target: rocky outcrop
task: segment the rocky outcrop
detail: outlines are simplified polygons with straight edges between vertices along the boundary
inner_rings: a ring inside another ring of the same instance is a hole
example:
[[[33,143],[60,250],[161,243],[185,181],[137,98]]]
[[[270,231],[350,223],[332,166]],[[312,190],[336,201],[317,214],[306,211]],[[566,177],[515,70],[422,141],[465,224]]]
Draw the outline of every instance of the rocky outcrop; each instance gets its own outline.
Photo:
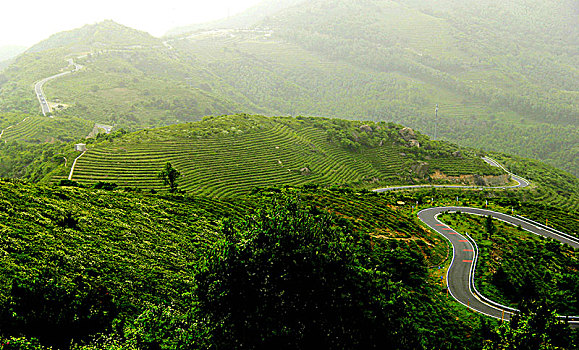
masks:
[[[413,129],[406,127],[399,131],[400,136],[407,142],[409,147],[420,147],[420,143],[418,141],[416,137],[416,135]]]
[[[416,140],[416,136],[414,131],[410,128],[406,127],[399,131],[399,133],[405,141]]]
[[[452,176],[448,176],[441,172],[437,170],[432,174],[430,174],[431,180],[442,181],[446,181],[455,184],[478,186],[502,186],[507,184],[509,180],[509,174],[497,175],[489,175],[483,176],[475,174],[469,175]]]
[[[420,148],[420,143],[416,140],[410,140],[409,142],[409,146],[411,147],[415,147]]]
[[[301,168],[300,171],[301,175],[309,175],[311,174],[311,170],[309,168],[305,167],[303,168]]]

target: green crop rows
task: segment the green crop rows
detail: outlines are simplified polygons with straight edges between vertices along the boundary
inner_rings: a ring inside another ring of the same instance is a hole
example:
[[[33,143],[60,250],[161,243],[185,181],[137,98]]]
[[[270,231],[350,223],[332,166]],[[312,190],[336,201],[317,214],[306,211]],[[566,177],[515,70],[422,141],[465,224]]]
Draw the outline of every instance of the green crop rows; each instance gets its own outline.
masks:
[[[65,116],[59,116],[54,118],[33,116],[29,117],[5,130],[3,135],[2,140],[7,141],[21,141],[37,143],[50,142],[57,140],[64,141],[71,141],[77,139],[79,135],[88,135],[93,127],[93,123],[83,119]]]
[[[158,190],[164,188],[157,175],[166,162],[171,162],[173,166],[181,172],[180,187],[194,193],[220,197],[241,195],[247,193],[254,187],[294,185],[313,183],[327,186],[353,184],[369,186],[370,182],[382,184],[393,184],[402,183],[407,179],[409,164],[415,162],[416,158],[406,157],[403,152],[412,152],[408,148],[388,142],[379,147],[363,147],[353,150],[330,140],[325,128],[319,123],[332,123],[318,117],[308,121],[285,118],[272,119],[261,117],[221,117],[204,122],[140,132],[113,142],[89,145],[89,150],[78,162],[72,179],[87,184],[100,181],[111,182],[124,186]],[[484,173],[485,165],[478,159],[441,157],[428,162],[450,175]],[[200,124],[203,129],[195,129]]]

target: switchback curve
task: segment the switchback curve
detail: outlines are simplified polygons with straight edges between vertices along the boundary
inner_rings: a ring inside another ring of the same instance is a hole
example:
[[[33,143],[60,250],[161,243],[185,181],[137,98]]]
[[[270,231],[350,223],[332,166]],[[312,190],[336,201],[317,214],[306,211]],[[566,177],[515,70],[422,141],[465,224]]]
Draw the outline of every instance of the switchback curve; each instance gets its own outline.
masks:
[[[569,245],[574,248],[579,248],[579,239],[520,216],[516,217],[488,210],[468,207],[435,207],[422,210],[418,214],[418,218],[431,229],[445,237],[451,243],[453,250],[452,261],[446,276],[449,293],[460,303],[477,312],[499,319],[509,320],[518,310],[514,309],[491,300],[483,296],[476,288],[474,281],[475,272],[478,255],[478,247],[475,241],[467,234],[460,234],[437,219],[438,215],[445,212],[461,212],[471,214],[491,217],[522,228],[527,231],[537,235],[550,238]],[[439,188],[472,189],[482,188],[493,189],[511,189],[528,187],[531,182],[510,172],[495,160],[484,156],[483,160],[493,166],[499,167],[508,173],[517,184],[509,186],[489,187],[471,186],[437,185],[423,185],[401,186],[382,188],[373,190],[377,192],[422,188]],[[579,316],[558,316],[563,318],[575,328],[579,326]]]

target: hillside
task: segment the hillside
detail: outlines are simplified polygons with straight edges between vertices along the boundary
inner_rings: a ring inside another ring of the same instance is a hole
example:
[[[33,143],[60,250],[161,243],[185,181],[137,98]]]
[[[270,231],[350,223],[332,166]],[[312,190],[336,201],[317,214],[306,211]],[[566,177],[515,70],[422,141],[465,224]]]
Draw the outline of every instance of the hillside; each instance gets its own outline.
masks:
[[[353,122],[338,119],[277,117],[271,118],[257,116],[239,115],[235,116],[209,117],[200,122],[142,131],[103,142],[89,141],[88,152],[79,159],[72,180],[87,184],[103,181],[125,186],[159,190],[164,188],[157,175],[168,161],[182,173],[181,187],[190,192],[220,197],[247,194],[253,187],[295,185],[313,183],[325,186],[340,185],[352,185],[358,187],[376,187],[387,184],[433,182],[492,184],[502,185],[507,180],[500,169],[489,166],[471,151],[446,143],[430,141],[427,137],[394,124]],[[55,172],[68,175],[68,168]]]
[[[150,334],[157,334],[146,341],[165,344],[180,332],[157,332],[165,327],[160,319],[142,328],[139,323],[164,309],[162,318],[182,325],[181,331],[193,332],[178,320],[195,304],[190,292],[198,281],[206,259],[211,255],[212,245],[222,239],[221,219],[231,216],[240,222],[258,207],[267,208],[271,206],[270,193],[244,199],[223,201],[194,196],[152,196],[132,192],[46,187],[11,181],[0,181],[0,199],[7,204],[0,213],[2,220],[0,279],[0,337],[14,336],[10,341],[15,347],[20,336],[39,338],[43,344],[65,349],[72,341],[91,340],[87,337],[102,332],[122,335],[99,340],[95,343],[144,339]],[[439,341],[431,334],[441,334],[432,327],[438,318],[451,320],[445,299],[427,296],[430,290],[423,264],[439,264],[447,256],[440,237],[420,228],[405,210],[394,208],[387,197],[338,191],[304,189],[303,208],[331,207],[334,217],[347,232],[348,239],[359,243],[356,254],[367,254],[370,250],[369,233],[377,235],[372,244],[376,256],[367,262],[383,277],[397,282],[390,289],[415,311],[406,315],[432,331],[411,335],[430,343]],[[477,318],[466,317],[460,321],[442,322],[449,328],[461,334],[476,330]],[[398,262],[416,266],[419,272],[396,268]],[[454,336],[449,341],[466,348],[468,342]],[[424,296],[416,300],[403,296],[414,290]],[[202,335],[198,334],[185,343],[189,347],[197,343]],[[162,348],[176,348],[166,344]]]
[[[577,15],[576,5],[570,1],[537,0],[495,1],[439,1],[436,8],[416,1],[371,1],[316,0],[302,3],[267,1],[245,13],[220,22],[204,25],[208,30],[159,39],[109,21],[58,34],[35,46],[0,74],[0,111],[37,113],[39,107],[30,86],[33,82],[61,71],[70,57],[83,66],[83,70],[48,83],[45,90],[50,101],[60,100],[67,108],[61,113],[132,130],[198,120],[207,115],[254,113],[266,115],[313,115],[400,123],[435,136],[466,146],[516,154],[545,161],[577,175],[578,106]],[[437,128],[434,124],[434,108],[439,104]],[[241,27],[246,29],[216,29]]]
[[[160,40],[147,34],[110,21],[104,22],[57,34],[31,48],[24,54],[18,57],[0,76],[0,112],[38,113],[40,108],[32,87],[34,83],[42,79],[67,70],[67,60],[71,59],[84,67],[76,73],[47,82],[44,87],[48,101],[64,105],[65,109],[56,113],[135,130],[153,126],[161,126],[199,119],[203,116],[215,113],[230,113],[243,111],[236,102],[231,102],[223,96],[217,95],[195,87],[201,85],[186,78],[193,72],[200,72],[199,68],[187,66],[180,62]],[[79,138],[86,135],[78,134]]]
[[[255,33],[229,31],[207,36],[196,34],[175,43],[212,67],[215,74],[253,101],[284,114],[312,114],[354,119],[362,115],[375,120],[395,121],[434,134],[434,105],[440,104],[438,134],[467,146],[508,152],[545,160],[575,174],[579,166],[576,151],[579,89],[576,53],[579,49],[576,5],[569,1],[519,0],[513,2],[483,1],[440,1],[435,8],[415,1],[339,1],[320,0],[309,2],[280,11],[257,25]]]
[[[460,205],[483,206],[487,200],[493,210],[509,213],[514,202],[518,212],[538,202],[521,192],[488,191],[426,190],[378,194],[341,188],[327,189],[311,185],[298,188],[267,188],[254,191],[253,195],[224,201],[192,195],[153,195],[129,189],[104,190],[32,185],[18,181],[2,180],[0,184],[0,199],[3,203],[0,243],[0,343],[15,346],[31,342],[65,349],[72,343],[84,343],[82,349],[101,349],[103,345],[119,348],[137,348],[145,343],[163,349],[205,348],[214,338],[206,338],[215,331],[206,321],[210,314],[203,304],[211,301],[202,298],[209,265],[212,273],[219,273],[214,260],[230,238],[248,237],[238,249],[246,247],[272,264],[264,264],[258,259],[260,269],[277,268],[281,258],[284,267],[295,266],[306,271],[301,259],[306,256],[308,262],[327,258],[326,241],[339,232],[339,258],[357,261],[355,280],[366,289],[353,291],[351,283],[341,284],[339,296],[346,290],[357,294],[346,294],[354,304],[376,316],[363,330],[347,322],[347,330],[357,329],[352,333],[368,335],[366,342],[389,342],[393,348],[408,348],[408,343],[420,342],[415,348],[438,348],[446,346],[463,349],[481,349],[486,342],[498,341],[490,332],[497,324],[491,320],[483,320],[446,296],[445,290],[440,288],[440,265],[447,267],[450,261],[448,247],[442,237],[417,224],[415,202],[421,208],[453,204],[460,195]],[[310,228],[329,222],[336,232],[298,237],[294,231],[278,242],[249,235],[257,226],[269,235],[278,227],[286,229],[293,223],[291,215],[300,215],[300,222]],[[345,304],[332,304],[331,311],[317,314],[328,323],[336,313],[350,320],[363,317],[352,309],[343,315]],[[329,286],[346,281],[350,269],[331,269],[331,264],[324,279]],[[246,303],[234,303],[233,316],[255,311],[249,303],[251,296],[246,294]],[[310,286],[310,275],[290,275],[300,282],[289,289],[290,297],[296,296],[296,286]],[[275,286],[277,273],[273,271],[259,293],[267,296]],[[560,338],[551,338],[565,348],[572,348],[573,341],[567,333],[558,333]],[[259,226],[263,218],[283,221],[284,225]],[[521,249],[532,250],[531,242],[519,237],[516,242]],[[267,327],[289,319],[275,315],[268,318]],[[310,290],[302,300],[308,303],[324,302],[313,298]],[[225,266],[236,268],[234,250]],[[243,267],[229,275],[243,280]],[[553,208],[546,207],[537,212],[540,216],[550,213]],[[279,297],[259,299],[264,303],[280,301]],[[393,346],[392,329],[400,331]],[[388,302],[376,309],[376,298]],[[539,246],[553,250],[552,244],[541,242]],[[506,271],[516,281],[520,273]],[[255,341],[250,335],[235,341]],[[359,304],[367,292],[374,296]],[[243,232],[242,225],[258,225]],[[575,218],[577,212],[559,217]],[[559,268],[541,264],[554,272]],[[569,259],[566,252],[556,259]],[[277,334],[265,332],[269,340]],[[240,232],[232,235],[232,230],[242,228]],[[269,249],[253,250],[258,245]],[[339,279],[330,279],[338,271]],[[289,264],[294,256],[301,258]],[[310,260],[309,248],[315,259]],[[224,284],[212,284],[217,289]],[[315,289],[327,294],[327,289]]]

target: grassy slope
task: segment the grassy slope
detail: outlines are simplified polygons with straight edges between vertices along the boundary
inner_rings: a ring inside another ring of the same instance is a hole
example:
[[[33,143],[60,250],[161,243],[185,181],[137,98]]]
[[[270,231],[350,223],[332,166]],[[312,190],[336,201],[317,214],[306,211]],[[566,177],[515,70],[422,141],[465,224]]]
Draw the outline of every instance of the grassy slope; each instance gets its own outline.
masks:
[[[317,118],[296,118],[283,117],[273,118],[241,115],[208,118],[200,122],[138,132],[112,141],[89,145],[89,150],[78,162],[73,179],[83,183],[93,183],[97,181],[113,182],[123,186],[132,186],[148,189],[161,189],[163,184],[156,176],[166,163],[170,162],[182,173],[181,186],[188,191],[215,196],[227,196],[248,193],[254,186],[296,185],[310,183],[317,183],[325,186],[347,184],[366,187],[417,181],[419,176],[410,170],[412,165],[424,161],[428,162],[430,172],[438,170],[450,176],[465,174],[501,174],[498,169],[490,167],[472,153],[463,149],[464,159],[450,154],[459,149],[449,144],[429,142],[424,136],[417,136],[423,145],[421,149],[408,147],[398,134],[401,127],[387,124],[373,125],[374,130],[371,134],[359,130],[363,123]]]
[[[111,323],[128,322],[151,305],[171,305],[175,310],[188,310],[189,293],[199,261],[213,241],[221,218],[249,214],[272,194],[266,189],[257,195],[244,199],[223,201],[195,196],[167,196],[68,188],[47,187],[11,181],[0,181],[2,207],[0,219],[0,311],[1,335],[23,335],[49,340],[66,333],[78,340],[88,332],[109,331]],[[404,251],[417,252],[425,257],[427,264],[439,264],[446,256],[446,246],[441,238],[418,226],[411,213],[395,206],[389,198],[371,193],[309,189],[299,189],[303,204],[332,212],[341,220],[340,224],[357,231],[372,234],[376,242],[384,240]],[[420,300],[424,307],[441,312],[444,305],[434,304],[425,296]]]
[[[7,141],[18,141],[34,143],[46,143],[58,141],[69,142],[79,139],[79,135],[83,135],[87,136],[93,129],[94,123],[83,119],[65,116],[59,116],[52,118],[41,116],[31,116],[18,121],[5,128],[2,140]]]

